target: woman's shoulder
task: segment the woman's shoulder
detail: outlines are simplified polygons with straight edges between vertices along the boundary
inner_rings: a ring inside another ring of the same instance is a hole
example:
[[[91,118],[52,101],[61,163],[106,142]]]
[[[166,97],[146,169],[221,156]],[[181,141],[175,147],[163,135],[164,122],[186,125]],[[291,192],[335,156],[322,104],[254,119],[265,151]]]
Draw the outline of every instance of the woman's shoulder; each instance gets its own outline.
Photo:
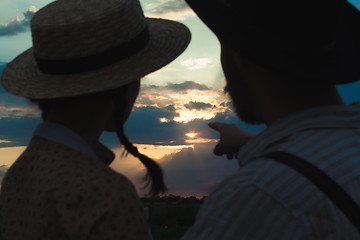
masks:
[[[43,170],[47,172],[51,172],[57,186],[56,189],[61,190],[61,192],[81,192],[98,193],[105,196],[109,195],[110,193],[119,195],[136,193],[136,189],[130,180],[124,175],[114,170],[99,160],[61,144],[42,138],[33,138],[31,142],[22,157],[26,159],[31,158],[33,165],[41,165]]]

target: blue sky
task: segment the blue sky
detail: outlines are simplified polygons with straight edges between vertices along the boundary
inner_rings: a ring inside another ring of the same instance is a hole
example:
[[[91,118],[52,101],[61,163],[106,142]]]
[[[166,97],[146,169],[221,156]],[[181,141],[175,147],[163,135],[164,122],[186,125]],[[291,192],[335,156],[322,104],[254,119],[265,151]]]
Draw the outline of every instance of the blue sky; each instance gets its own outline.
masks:
[[[192,40],[186,51],[176,60],[164,68],[145,77],[142,81],[142,88],[131,117],[126,125],[126,131],[130,139],[140,147],[141,151],[157,160],[164,168],[167,182],[172,194],[194,195],[198,196],[206,195],[217,182],[235,172],[238,167],[236,161],[229,161],[222,157],[217,157],[211,154],[218,135],[206,126],[209,121],[223,121],[236,124],[247,130],[255,133],[262,130],[264,126],[250,126],[239,121],[234,114],[228,97],[224,95],[222,90],[225,83],[220,64],[220,56],[219,43],[215,37],[187,6],[184,1],[174,0],[140,0],[147,17],[158,17],[176,20],[186,24],[192,32]],[[40,121],[38,110],[24,99],[9,94],[0,86],[0,180],[8,168],[27,145],[36,126]],[[29,21],[34,13],[53,0],[0,0],[0,74],[7,63],[32,45],[29,27]],[[126,175],[139,187],[139,180],[144,174],[143,168],[139,162],[131,157],[124,159],[119,158],[121,151],[116,137],[112,134],[103,134],[102,141],[114,150],[117,155],[117,160],[111,165],[114,169]],[[338,87],[346,103],[359,100],[360,83],[355,83],[350,85]],[[196,137],[190,139],[185,134],[191,132],[197,133]],[[358,1],[352,1],[356,6],[360,6]],[[138,187],[140,195],[144,193]]]

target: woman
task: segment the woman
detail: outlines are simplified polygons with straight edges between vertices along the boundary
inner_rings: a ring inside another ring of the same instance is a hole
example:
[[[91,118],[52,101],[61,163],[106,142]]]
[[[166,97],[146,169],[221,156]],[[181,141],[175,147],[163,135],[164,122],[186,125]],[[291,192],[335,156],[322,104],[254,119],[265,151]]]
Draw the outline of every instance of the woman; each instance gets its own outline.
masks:
[[[0,219],[1,231],[3,239],[148,239],[149,235],[143,208],[134,188],[128,179],[107,167],[114,157],[111,151],[99,143],[98,139],[103,131],[115,131],[121,142],[129,152],[140,159],[147,169],[146,182],[150,187],[150,193],[153,195],[166,190],[160,167],[153,161],[138,152],[125,136],[123,126],[130,114],[139,90],[140,78],[166,65],[183,52],[190,41],[190,31],[182,24],[167,20],[145,18],[138,0],[59,0],[48,5],[35,14],[31,23],[33,47],[23,53],[8,64],[2,75],[2,84],[9,92],[38,102],[44,122],[38,126],[30,143],[25,151],[10,168],[3,181],[0,197]]]

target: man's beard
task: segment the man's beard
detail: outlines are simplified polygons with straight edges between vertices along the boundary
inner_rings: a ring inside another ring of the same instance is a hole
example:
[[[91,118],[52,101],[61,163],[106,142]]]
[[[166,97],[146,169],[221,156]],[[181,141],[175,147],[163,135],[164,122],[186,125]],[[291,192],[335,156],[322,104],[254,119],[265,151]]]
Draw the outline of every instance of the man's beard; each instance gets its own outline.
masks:
[[[235,58],[235,53],[229,48],[225,45],[222,45],[221,56],[221,61],[223,70],[227,83],[225,88],[225,92],[229,93],[234,107],[238,117],[243,121],[250,124],[260,124],[265,123],[253,100],[253,96],[251,94],[249,84],[250,79],[245,80],[242,71]]]
[[[257,110],[255,105],[252,101],[251,98],[247,92],[246,94],[244,90],[240,92],[230,87],[227,90],[230,96],[232,101],[232,105],[234,106],[235,110],[236,113],[239,118],[246,123],[255,125],[264,123],[264,120],[260,114]]]

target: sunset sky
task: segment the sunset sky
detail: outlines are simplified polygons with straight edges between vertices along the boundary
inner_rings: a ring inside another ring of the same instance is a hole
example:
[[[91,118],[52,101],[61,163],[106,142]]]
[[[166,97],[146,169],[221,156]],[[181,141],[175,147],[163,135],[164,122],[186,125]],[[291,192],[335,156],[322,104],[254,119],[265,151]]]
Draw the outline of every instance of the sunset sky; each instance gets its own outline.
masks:
[[[219,43],[215,37],[187,6],[183,0],[140,0],[147,17],[158,17],[180,21],[189,27],[192,33],[192,40],[186,51],[176,60],[164,68],[145,77],[142,81],[141,91],[132,114],[126,125],[126,132],[130,139],[138,146],[141,151],[158,161],[165,171],[166,181],[170,189],[170,194],[192,195],[199,196],[206,195],[216,183],[235,172],[238,168],[236,161],[229,161],[224,157],[217,157],[213,155],[212,150],[218,138],[218,134],[206,126],[209,121],[219,121],[234,123],[248,131],[257,133],[265,127],[247,125],[238,120],[233,112],[229,99],[223,92],[225,81],[221,68]],[[7,170],[27,145],[34,129],[40,121],[38,110],[24,99],[9,94],[0,86],[0,181]],[[32,45],[29,24],[31,18],[36,11],[53,0],[0,0],[0,76],[3,69],[9,61]],[[114,134],[104,134],[100,139],[118,155],[111,167],[129,177],[138,188],[140,195],[145,194],[141,189],[140,180],[145,172],[139,161],[131,157],[124,159],[120,157],[122,151]],[[359,100],[360,84],[356,83],[338,88],[347,103]],[[360,6],[360,0],[352,0],[354,6]]]

